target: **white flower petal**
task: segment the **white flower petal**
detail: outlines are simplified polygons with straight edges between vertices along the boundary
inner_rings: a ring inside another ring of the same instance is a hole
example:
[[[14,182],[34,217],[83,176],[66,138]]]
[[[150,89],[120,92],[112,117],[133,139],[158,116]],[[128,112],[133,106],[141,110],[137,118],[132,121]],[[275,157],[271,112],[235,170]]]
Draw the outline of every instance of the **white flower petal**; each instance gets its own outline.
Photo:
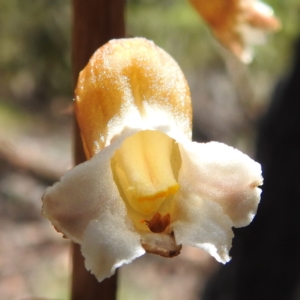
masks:
[[[178,244],[182,244],[189,245],[204,249],[218,261],[222,263],[226,263],[230,260],[229,253],[233,236],[232,228],[233,224],[229,217],[223,213],[222,207],[215,202],[203,199],[196,195],[192,195],[188,192],[182,191],[178,200],[178,212],[177,220],[172,225],[174,232],[177,245]]]
[[[108,211],[100,216],[97,220],[91,221],[85,232],[81,248],[82,253],[85,258],[85,267],[92,272],[96,277],[100,281],[114,274],[116,268],[129,263],[136,258],[144,254],[145,251],[141,245],[140,239],[140,235],[136,232],[130,230],[130,221],[126,220],[124,216],[112,214]]]
[[[69,171],[62,177],[60,181],[47,189],[43,197],[43,215],[51,220],[56,229],[74,241],[80,243],[85,229],[90,221],[99,217],[103,212],[108,211],[115,214],[125,214],[126,210],[125,205],[114,182],[110,164],[110,160],[116,149],[120,147],[121,142],[129,135],[135,132],[129,130],[117,139],[114,143],[97,154],[90,160],[79,165]]]
[[[207,144],[193,143],[185,143],[180,148],[182,160],[179,183],[185,188],[193,193],[201,196],[202,198],[215,201],[221,205],[224,211],[232,220],[235,227],[240,227],[248,225],[252,220],[256,212],[260,197],[261,190],[257,187],[262,184],[261,169],[260,165],[238,150],[221,143],[212,142]]]

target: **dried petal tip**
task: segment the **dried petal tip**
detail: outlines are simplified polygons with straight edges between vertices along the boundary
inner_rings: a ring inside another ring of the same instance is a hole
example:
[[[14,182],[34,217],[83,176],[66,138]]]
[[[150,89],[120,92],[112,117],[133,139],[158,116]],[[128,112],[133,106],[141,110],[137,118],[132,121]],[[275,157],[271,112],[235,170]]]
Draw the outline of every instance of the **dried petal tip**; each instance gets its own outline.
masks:
[[[165,257],[173,257],[179,255],[182,247],[182,245],[177,245],[175,239],[175,238],[173,233],[167,234],[158,234],[148,233],[146,234],[142,234],[141,237],[141,243],[146,252],[159,255]]]
[[[205,20],[209,25],[215,36],[225,48],[229,50],[244,63],[249,63],[252,59],[252,45],[257,45],[262,44],[266,41],[265,33],[279,30],[281,26],[280,21],[274,16],[273,11],[268,5],[258,0],[189,0],[198,12]]]

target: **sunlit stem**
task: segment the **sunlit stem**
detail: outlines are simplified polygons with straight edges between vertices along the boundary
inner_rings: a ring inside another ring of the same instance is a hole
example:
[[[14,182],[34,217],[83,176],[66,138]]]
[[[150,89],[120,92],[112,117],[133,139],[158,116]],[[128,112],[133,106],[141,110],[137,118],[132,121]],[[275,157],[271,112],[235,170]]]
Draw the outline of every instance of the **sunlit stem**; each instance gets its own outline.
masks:
[[[171,158],[174,141],[166,135],[160,132],[147,130],[138,133],[126,139],[119,150],[115,154],[114,158],[115,166],[115,170],[118,180],[126,199],[133,209],[140,213],[148,215],[158,210],[161,205],[167,196],[174,194],[179,190],[179,185],[174,176],[171,162]]]

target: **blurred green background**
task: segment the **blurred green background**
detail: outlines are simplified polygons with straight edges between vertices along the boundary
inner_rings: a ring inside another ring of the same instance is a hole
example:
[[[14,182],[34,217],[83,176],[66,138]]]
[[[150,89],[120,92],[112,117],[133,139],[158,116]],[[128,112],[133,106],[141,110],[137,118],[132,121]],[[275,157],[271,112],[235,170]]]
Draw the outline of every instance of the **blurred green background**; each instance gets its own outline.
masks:
[[[2,1],[0,3],[0,28],[1,54],[0,58],[1,82],[1,102],[9,100],[32,103],[49,102],[51,98],[61,95],[71,96],[70,69],[71,5],[70,1],[48,0],[33,0],[26,2],[20,0]],[[198,68],[208,68],[213,66],[221,60],[217,48],[206,26],[187,1],[177,0],[128,0],[126,16],[128,36],[143,36],[153,40],[172,55],[187,74]],[[283,26],[282,30],[277,34],[270,36],[268,44],[262,47],[257,47],[255,60],[250,67],[250,72],[264,73],[264,76],[274,79],[286,67],[291,53],[291,45],[299,31],[298,27],[300,4],[298,0],[289,0],[283,1],[277,0],[267,1],[274,9],[277,16],[281,19]]]
[[[46,187],[72,165],[72,99],[73,95],[71,78],[71,30],[72,14],[71,1],[53,0],[0,0],[0,298],[10,300],[32,295],[56,299],[67,299],[69,274],[68,245],[40,215],[41,205],[40,197]],[[267,108],[272,90],[279,78],[288,72],[291,66],[294,42],[299,34],[300,0],[267,0],[282,23],[282,30],[269,36],[267,44],[256,48],[254,62],[244,67],[219,46],[212,36],[207,26],[186,0],[128,0],[126,14],[127,36],[142,36],[152,40],[175,58],[188,79],[194,104],[195,137],[204,140],[220,140],[254,155],[255,126]],[[134,289],[138,299],[144,290],[137,287],[131,288],[129,281],[122,288],[122,299],[132,299],[128,291]],[[156,293],[152,298],[149,293],[147,299],[158,299]]]
[[[72,97],[70,52],[71,26],[71,1],[47,0],[33,0],[29,1],[14,0],[8,1],[0,0],[0,71],[1,103],[13,103],[28,108],[45,109],[53,99],[59,96]],[[174,57],[188,77],[201,70],[215,68],[223,63],[223,58],[205,23],[193,9],[187,1],[177,0],[128,0],[126,13],[127,31],[127,36],[142,36],[151,39]],[[267,45],[256,48],[256,57],[248,69],[250,76],[260,81],[261,77],[268,82],[274,82],[281,73],[286,70],[289,61],[294,40],[298,33],[300,4],[298,0],[268,0],[284,26],[280,32],[270,36]]]

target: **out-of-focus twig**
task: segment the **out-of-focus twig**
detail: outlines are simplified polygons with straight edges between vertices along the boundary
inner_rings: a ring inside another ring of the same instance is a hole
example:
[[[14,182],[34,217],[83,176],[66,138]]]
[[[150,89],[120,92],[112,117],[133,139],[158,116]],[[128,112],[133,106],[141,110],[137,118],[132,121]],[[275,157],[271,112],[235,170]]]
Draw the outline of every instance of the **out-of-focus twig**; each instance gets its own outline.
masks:
[[[94,51],[109,40],[115,38],[120,38],[125,36],[124,14],[125,0],[73,0],[73,40],[72,51],[73,73],[74,87],[76,84],[79,72],[84,68]],[[72,286],[72,300],[112,300],[116,299],[117,289],[117,275],[98,283],[94,276],[87,271],[84,266],[84,260],[81,254],[79,245],[73,244],[73,263]],[[79,130],[77,124],[75,124],[74,141],[74,147],[75,163],[78,164],[84,161],[85,157],[81,142]]]
[[[0,141],[0,165],[7,164],[14,169],[16,169],[26,173],[44,183],[47,185],[50,185],[59,180],[62,173],[55,169],[51,169],[38,161],[36,158],[30,159],[26,153],[25,155],[20,151],[19,151],[10,143],[6,141]]]

